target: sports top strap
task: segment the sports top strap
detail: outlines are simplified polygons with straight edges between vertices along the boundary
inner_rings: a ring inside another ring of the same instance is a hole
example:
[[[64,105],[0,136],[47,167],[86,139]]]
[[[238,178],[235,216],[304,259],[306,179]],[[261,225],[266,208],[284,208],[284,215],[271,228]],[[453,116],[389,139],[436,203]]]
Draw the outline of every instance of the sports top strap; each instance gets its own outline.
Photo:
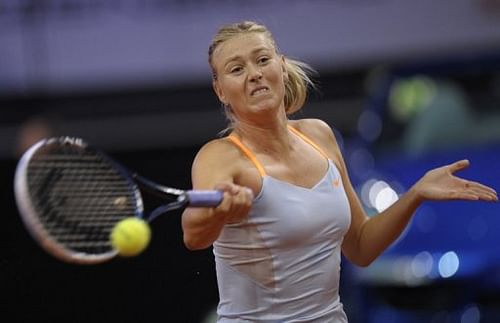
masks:
[[[327,159],[329,159],[328,155],[315,143],[308,137],[301,132],[295,128],[289,125],[288,124],[288,129],[295,133],[314,148],[322,155]]]
[[[255,166],[262,177],[266,175],[265,169],[255,156],[241,141],[238,137],[233,134],[228,135],[228,139],[232,141],[246,156]],[[298,130],[289,125],[288,124],[288,129],[297,135],[302,139],[309,144],[314,148],[323,156],[327,159],[329,159],[328,155],[316,144],[308,137]]]
[[[228,135],[228,139],[232,141],[247,157],[255,166],[259,172],[259,173],[263,178],[266,174],[266,173],[262,165],[257,159],[253,153],[244,145],[243,144],[240,139],[233,134]]]

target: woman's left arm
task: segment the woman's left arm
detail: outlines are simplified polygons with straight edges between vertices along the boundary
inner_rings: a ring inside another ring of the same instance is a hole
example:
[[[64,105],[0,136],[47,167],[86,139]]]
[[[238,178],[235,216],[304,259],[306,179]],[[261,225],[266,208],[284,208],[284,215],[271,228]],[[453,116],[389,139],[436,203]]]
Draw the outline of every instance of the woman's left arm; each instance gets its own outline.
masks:
[[[465,159],[452,164],[434,169],[426,173],[418,182],[414,184],[408,192],[401,196],[399,200],[378,215],[369,218],[362,212],[352,212],[353,224],[344,241],[343,250],[346,257],[355,259],[358,265],[367,266],[373,261],[391,244],[396,240],[405,228],[415,211],[422,202],[429,200],[470,200],[499,201],[496,192],[491,188],[477,182],[466,180],[458,177],[453,174],[469,166],[469,162]],[[349,182],[348,195],[351,204],[360,204],[350,183]],[[356,211],[359,206],[354,207]]]
[[[358,266],[367,266],[389,247],[400,235],[408,224],[415,211],[425,200],[471,200],[498,201],[497,193],[491,188],[480,183],[463,179],[453,174],[469,166],[469,162],[465,160],[458,161],[452,164],[430,170],[390,207],[373,217],[368,217],[350,181],[346,166],[334,135],[329,126],[322,122],[316,120],[319,140],[331,154],[331,158],[336,162],[340,172],[351,209],[351,225],[344,239],[342,250],[347,259]]]

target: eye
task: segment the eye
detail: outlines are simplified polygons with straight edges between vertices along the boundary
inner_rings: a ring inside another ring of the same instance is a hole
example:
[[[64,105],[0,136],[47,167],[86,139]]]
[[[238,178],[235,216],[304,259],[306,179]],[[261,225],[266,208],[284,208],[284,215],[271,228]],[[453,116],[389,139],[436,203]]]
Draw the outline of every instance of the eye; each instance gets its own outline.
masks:
[[[240,66],[233,66],[235,67],[231,67],[229,71],[230,71],[231,74],[237,74],[239,73],[244,69]]]
[[[268,62],[270,59],[270,57],[266,56],[262,56],[258,58],[257,62],[260,64],[264,64],[268,63]]]

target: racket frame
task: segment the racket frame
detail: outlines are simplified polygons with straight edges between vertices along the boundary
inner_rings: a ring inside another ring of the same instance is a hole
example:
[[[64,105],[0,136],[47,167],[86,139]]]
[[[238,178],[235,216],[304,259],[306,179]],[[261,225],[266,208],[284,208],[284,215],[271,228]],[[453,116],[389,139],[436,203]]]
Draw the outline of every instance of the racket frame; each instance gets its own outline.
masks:
[[[80,149],[90,151],[102,158],[125,179],[133,195],[135,203],[134,208],[135,216],[151,222],[158,216],[171,210],[181,208],[185,206],[200,207],[215,207],[223,200],[223,192],[217,191],[191,190],[187,191],[160,185],[135,173],[130,171],[103,152],[89,145],[80,138],[66,137],[44,138],[32,146],[23,154],[16,168],[14,182],[15,197],[21,218],[26,228],[38,244],[50,254],[61,260],[69,263],[84,264],[98,264],[109,260],[118,254],[117,250],[111,249],[110,251],[99,254],[92,254],[73,250],[58,241],[45,229],[43,224],[40,220],[35,206],[32,200],[28,180],[28,170],[30,162],[41,148],[53,144],[74,146]],[[140,188],[161,197],[170,196],[176,197],[175,201],[163,204],[157,207],[146,216]]]
[[[55,138],[43,139],[32,146],[23,154],[16,168],[14,180],[15,199],[23,222],[31,235],[45,251],[59,259],[68,263],[85,264],[98,264],[109,260],[118,254],[117,250],[113,249],[107,252],[100,254],[92,254],[76,251],[68,248],[54,239],[51,235],[44,227],[40,220],[32,200],[28,187],[28,167],[30,162],[37,151],[43,147],[54,143],[61,144],[69,144],[84,149],[90,148],[84,141],[79,138],[67,137],[59,137]],[[92,148],[95,152],[111,163],[114,168],[127,180],[132,192],[134,193],[136,203],[135,208],[137,217],[142,218],[144,210],[141,194],[136,184],[130,178],[130,176],[123,167],[115,162],[105,154]]]

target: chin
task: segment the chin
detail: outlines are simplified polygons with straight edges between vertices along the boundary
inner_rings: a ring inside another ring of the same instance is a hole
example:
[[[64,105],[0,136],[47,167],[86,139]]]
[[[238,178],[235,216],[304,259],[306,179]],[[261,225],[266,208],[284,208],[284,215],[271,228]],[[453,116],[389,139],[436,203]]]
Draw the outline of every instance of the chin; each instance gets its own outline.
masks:
[[[259,111],[273,111],[279,109],[281,105],[280,102],[276,102],[276,100],[269,98],[253,104],[250,106],[252,110]]]
[[[275,105],[267,104],[258,104],[260,105],[255,105],[251,107],[252,111],[259,112],[271,112],[275,111],[279,109],[279,106]]]

